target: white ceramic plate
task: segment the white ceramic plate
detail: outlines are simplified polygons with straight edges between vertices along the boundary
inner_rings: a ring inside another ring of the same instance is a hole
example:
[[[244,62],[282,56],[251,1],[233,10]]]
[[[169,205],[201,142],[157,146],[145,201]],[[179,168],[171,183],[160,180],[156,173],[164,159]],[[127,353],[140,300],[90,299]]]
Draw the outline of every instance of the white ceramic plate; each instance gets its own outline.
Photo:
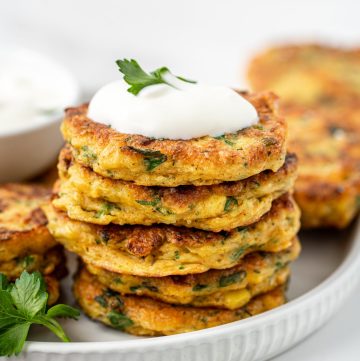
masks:
[[[82,316],[80,321],[64,321],[64,327],[74,342],[67,344],[56,342],[55,338],[42,329],[34,329],[31,336],[33,341],[28,342],[24,353],[15,360],[54,361],[92,361],[109,360],[143,361],[161,361],[194,360],[198,361],[253,360],[265,360],[280,353],[296,344],[322,326],[338,310],[355,286],[360,270],[360,221],[352,227],[344,232],[328,231],[307,232],[300,235],[303,245],[302,255],[294,265],[289,295],[290,302],[276,309],[249,319],[205,330],[180,335],[152,338],[139,338],[107,328]],[[71,296],[68,292],[64,301],[72,303]]]

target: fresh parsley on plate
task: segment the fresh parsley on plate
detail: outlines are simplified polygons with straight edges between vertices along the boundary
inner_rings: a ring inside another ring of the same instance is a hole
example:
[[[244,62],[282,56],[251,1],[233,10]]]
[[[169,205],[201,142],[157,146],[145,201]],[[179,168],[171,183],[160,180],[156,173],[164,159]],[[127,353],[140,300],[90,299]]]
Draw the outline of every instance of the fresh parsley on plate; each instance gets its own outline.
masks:
[[[67,305],[59,304],[47,309],[47,303],[48,295],[42,275],[37,272],[30,274],[24,271],[18,279],[13,283],[9,283],[6,277],[0,273],[0,356],[7,356],[16,355],[20,353],[23,347],[31,325],[36,324],[44,326],[48,328],[64,342],[69,342],[70,340],[66,335],[59,323],[54,319],[57,317],[63,317],[77,319],[81,313],[78,310]]]

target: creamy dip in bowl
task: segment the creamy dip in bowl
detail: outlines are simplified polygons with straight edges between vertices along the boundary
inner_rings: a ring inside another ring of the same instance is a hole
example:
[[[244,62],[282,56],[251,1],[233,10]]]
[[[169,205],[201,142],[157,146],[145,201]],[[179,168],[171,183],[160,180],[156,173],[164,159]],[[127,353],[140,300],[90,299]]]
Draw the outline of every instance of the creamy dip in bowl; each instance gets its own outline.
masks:
[[[64,108],[73,104],[79,100],[79,88],[74,78],[63,66],[43,55],[31,50],[15,47],[2,49],[0,55],[0,182],[19,181],[27,179],[36,175],[47,168],[55,160],[62,143],[59,127]]]

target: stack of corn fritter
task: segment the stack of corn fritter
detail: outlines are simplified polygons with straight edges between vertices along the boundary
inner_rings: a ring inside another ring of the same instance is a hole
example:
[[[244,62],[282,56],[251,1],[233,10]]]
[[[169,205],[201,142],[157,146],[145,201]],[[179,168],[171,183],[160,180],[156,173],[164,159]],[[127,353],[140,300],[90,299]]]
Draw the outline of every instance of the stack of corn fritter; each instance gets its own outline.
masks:
[[[286,124],[277,113],[275,96],[270,93],[258,94],[243,94],[257,109],[260,121],[256,125],[231,134],[187,140],[154,139],[138,135],[122,134],[103,124],[96,123],[87,117],[87,105],[68,109],[62,127],[64,137],[68,144],[61,152],[59,162],[59,179],[52,204],[46,207],[50,231],[67,249],[79,255],[82,260],[74,285],[75,298],[89,316],[115,328],[139,335],[165,335],[197,330],[243,319],[281,305],[285,300],[284,292],[289,273],[289,265],[299,254],[300,246],[296,236],[299,226],[299,211],[291,196],[296,174],[296,156],[286,153]]]
[[[49,232],[46,226],[47,222],[46,218],[40,207],[43,203],[48,202],[52,191],[44,187],[36,185],[11,184],[0,185],[0,273],[6,276],[9,280],[13,281],[20,276],[23,271],[33,272],[38,271],[43,275],[49,295],[48,302],[49,305],[54,304],[59,297],[60,292],[59,281],[66,274],[65,261],[62,246],[58,245]]]

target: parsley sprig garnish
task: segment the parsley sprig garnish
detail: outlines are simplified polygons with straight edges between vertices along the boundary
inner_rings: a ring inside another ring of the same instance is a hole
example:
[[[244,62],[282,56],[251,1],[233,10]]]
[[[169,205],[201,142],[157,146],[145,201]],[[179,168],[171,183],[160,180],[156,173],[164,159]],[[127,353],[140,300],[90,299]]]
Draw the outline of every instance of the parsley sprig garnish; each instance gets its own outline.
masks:
[[[123,80],[131,86],[127,89],[131,94],[137,95],[145,87],[157,84],[166,84],[173,87],[177,87],[165,78],[167,74],[171,74],[174,77],[182,81],[189,83],[196,83],[195,81],[191,80],[178,76],[174,76],[167,67],[162,67],[155,70],[149,73],[145,72],[139,65],[136,60],[132,59],[125,59],[121,60],[117,60],[116,63],[119,67],[119,71],[124,74]]]
[[[31,325],[36,324],[44,326],[49,329],[64,342],[69,342],[70,340],[66,335],[59,323],[54,319],[57,317],[63,317],[77,319],[80,315],[79,311],[67,305],[61,304],[56,305],[47,310],[47,306],[48,294],[41,274],[37,272],[30,274],[24,271],[18,279],[13,283],[9,283],[6,277],[0,273],[0,356],[7,356],[16,355],[20,353],[23,347]]]

